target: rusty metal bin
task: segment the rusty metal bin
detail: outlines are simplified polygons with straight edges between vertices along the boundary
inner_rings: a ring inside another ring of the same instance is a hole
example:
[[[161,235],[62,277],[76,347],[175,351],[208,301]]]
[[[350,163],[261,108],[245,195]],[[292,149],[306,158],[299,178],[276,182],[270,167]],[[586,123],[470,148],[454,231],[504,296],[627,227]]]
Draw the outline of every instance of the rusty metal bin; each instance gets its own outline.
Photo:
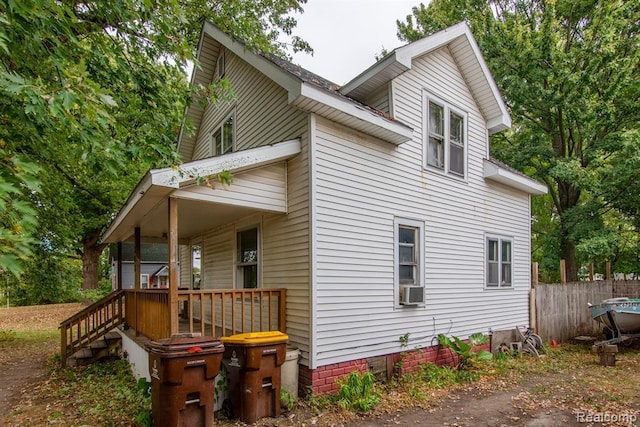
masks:
[[[224,348],[220,341],[210,337],[176,335],[171,338],[148,342],[145,346],[149,352],[149,368],[151,379],[153,426],[204,426],[209,427],[213,425],[214,385],[215,376],[220,372],[222,355]]]
[[[264,417],[276,417],[280,415],[281,366],[285,361],[288,338],[286,334],[277,331],[240,334],[221,338],[224,345],[223,365],[227,373],[228,387],[230,404],[225,405],[231,417],[240,418],[243,422],[251,424]]]

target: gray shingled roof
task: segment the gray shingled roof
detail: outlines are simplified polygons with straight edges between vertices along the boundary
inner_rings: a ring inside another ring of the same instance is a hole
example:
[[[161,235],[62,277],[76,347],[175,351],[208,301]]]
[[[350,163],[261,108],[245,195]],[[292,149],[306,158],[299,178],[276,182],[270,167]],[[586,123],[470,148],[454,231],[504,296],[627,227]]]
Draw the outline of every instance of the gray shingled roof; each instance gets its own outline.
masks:
[[[296,77],[302,82],[311,84],[350,102],[368,110],[384,118],[400,123],[387,113],[374,108],[346,95],[342,94],[340,91],[341,86],[314,73],[299,66],[294,64],[287,60],[272,54],[258,53],[263,57],[271,62],[286,72]]]

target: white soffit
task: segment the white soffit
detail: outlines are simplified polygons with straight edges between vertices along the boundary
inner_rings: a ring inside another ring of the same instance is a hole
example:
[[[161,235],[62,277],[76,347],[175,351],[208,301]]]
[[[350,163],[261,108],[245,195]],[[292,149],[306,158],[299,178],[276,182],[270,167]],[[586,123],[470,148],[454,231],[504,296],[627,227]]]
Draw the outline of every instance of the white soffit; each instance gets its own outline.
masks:
[[[178,189],[184,188],[195,183],[197,176],[203,177],[216,174],[225,170],[234,173],[286,160],[300,153],[301,149],[300,140],[296,139],[268,146],[264,146],[187,163],[177,168],[168,168],[149,171],[130,195],[127,201],[102,237],[102,241],[107,243],[127,240],[133,232],[133,229],[155,208],[161,204]]]
[[[486,159],[484,159],[484,178],[488,179],[525,192],[534,195],[540,195],[547,194],[548,188],[544,185],[526,176],[508,169]]]

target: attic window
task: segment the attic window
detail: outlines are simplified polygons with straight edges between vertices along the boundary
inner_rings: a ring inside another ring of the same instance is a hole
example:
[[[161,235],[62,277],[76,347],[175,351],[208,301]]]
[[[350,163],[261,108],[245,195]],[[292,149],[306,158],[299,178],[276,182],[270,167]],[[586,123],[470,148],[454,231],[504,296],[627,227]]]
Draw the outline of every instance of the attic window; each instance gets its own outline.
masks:
[[[226,69],[225,68],[225,54],[224,50],[221,50],[218,56],[216,63],[216,77],[219,79],[223,78],[225,74]]]

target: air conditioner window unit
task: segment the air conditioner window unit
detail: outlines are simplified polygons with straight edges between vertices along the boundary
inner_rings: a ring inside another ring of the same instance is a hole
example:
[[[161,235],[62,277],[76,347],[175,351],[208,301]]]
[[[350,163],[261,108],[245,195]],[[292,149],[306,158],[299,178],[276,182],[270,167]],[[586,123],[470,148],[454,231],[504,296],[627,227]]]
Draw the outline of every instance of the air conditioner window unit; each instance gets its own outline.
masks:
[[[420,286],[400,286],[400,305],[416,305],[424,303],[424,287]]]

